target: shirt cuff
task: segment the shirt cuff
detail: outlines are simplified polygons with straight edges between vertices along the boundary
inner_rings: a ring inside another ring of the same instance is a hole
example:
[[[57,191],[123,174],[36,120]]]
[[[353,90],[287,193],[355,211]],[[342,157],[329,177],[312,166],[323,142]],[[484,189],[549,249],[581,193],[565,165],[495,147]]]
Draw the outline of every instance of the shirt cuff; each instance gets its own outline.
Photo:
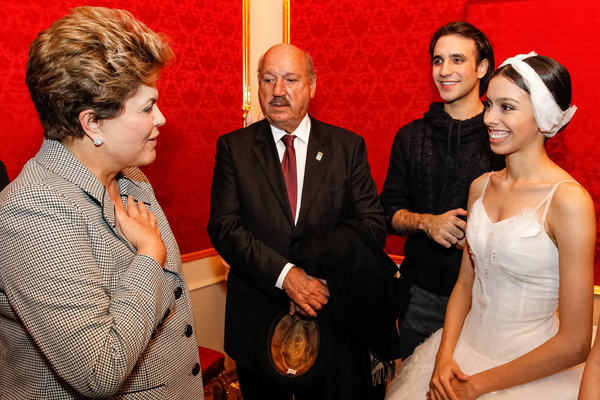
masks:
[[[280,289],[283,289],[283,284],[284,280],[288,273],[291,268],[295,266],[294,264],[288,262],[284,267],[280,274],[275,286]]]

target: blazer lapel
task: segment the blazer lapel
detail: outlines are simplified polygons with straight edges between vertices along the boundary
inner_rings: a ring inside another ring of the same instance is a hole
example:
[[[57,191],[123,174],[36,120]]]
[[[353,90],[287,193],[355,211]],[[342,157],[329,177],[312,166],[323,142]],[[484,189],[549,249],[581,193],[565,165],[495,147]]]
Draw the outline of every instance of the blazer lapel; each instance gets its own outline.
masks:
[[[304,181],[302,195],[302,199],[300,212],[296,229],[300,227],[304,218],[308,213],[318,190],[328,163],[329,158],[331,154],[330,147],[329,136],[322,126],[320,122],[311,117],[311,131],[307,151]]]
[[[277,150],[269,124],[266,120],[264,120],[256,123],[261,124],[258,128],[255,138],[255,143],[253,149],[254,154],[274,194],[285,213],[290,223],[294,225],[291,209],[287,195],[287,191],[281,167]]]

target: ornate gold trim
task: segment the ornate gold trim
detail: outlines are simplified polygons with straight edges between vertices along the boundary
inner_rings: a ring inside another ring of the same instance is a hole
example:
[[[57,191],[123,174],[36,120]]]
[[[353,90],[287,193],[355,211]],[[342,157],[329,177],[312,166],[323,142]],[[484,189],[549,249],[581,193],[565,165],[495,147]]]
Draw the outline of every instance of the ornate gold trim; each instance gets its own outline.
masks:
[[[247,117],[251,107],[250,69],[250,0],[243,0],[243,99],[242,112],[243,126],[247,127]]]
[[[290,0],[282,0],[283,2],[283,17],[282,42],[285,43],[290,43]]]
[[[596,295],[600,295],[600,286],[594,286],[594,294]]]

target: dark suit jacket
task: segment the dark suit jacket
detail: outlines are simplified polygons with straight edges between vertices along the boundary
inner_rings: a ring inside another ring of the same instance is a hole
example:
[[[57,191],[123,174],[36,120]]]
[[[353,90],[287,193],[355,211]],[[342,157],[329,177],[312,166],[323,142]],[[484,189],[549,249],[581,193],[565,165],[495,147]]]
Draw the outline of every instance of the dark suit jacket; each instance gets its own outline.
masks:
[[[346,331],[349,335],[367,348],[376,352],[385,360],[394,360],[400,357],[400,344],[396,321],[407,296],[410,285],[408,281],[395,277],[398,271],[398,267],[369,234],[364,231],[364,225],[353,220],[344,220],[334,228],[314,235],[297,246],[294,257],[298,266],[303,268],[310,275],[327,280],[331,298],[327,305],[332,311],[337,326]]]
[[[359,221],[346,219],[328,231],[317,233],[296,246],[294,259],[308,274],[327,280],[331,299],[326,306],[335,323],[335,342],[332,359],[328,363],[324,379],[316,384],[309,396],[304,398],[313,399],[374,400],[383,399],[384,392],[373,387],[374,379],[369,351],[374,351],[384,360],[393,360],[400,357],[400,343],[396,320],[409,292],[410,282],[394,277],[399,269]]]
[[[3,162],[1,160],[0,163],[0,191],[9,184],[9,179],[6,168]]]
[[[249,369],[254,369],[255,333],[261,314],[270,301],[282,293],[275,285],[278,277],[287,262],[292,262],[293,247],[310,235],[333,228],[338,222],[346,218],[358,220],[365,224],[382,247],[385,243],[386,219],[378,200],[376,186],[371,176],[364,141],[360,136],[344,129],[320,122],[311,117],[311,129],[308,147],[301,207],[297,225],[293,221],[282,171],[269,123],[264,120],[222,136],[218,139],[216,161],[213,178],[208,233],[215,248],[231,268],[228,279],[225,325],[225,350],[239,364]]]

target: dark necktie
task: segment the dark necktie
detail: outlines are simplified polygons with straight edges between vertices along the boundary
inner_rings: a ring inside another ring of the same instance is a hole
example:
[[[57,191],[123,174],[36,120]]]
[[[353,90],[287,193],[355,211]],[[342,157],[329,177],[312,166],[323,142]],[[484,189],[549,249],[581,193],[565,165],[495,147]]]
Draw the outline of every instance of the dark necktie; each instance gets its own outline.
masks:
[[[293,143],[296,135],[286,134],[281,139],[286,148],[281,164],[286,185],[288,196],[294,221],[296,216],[297,194],[297,178],[296,155]]]

